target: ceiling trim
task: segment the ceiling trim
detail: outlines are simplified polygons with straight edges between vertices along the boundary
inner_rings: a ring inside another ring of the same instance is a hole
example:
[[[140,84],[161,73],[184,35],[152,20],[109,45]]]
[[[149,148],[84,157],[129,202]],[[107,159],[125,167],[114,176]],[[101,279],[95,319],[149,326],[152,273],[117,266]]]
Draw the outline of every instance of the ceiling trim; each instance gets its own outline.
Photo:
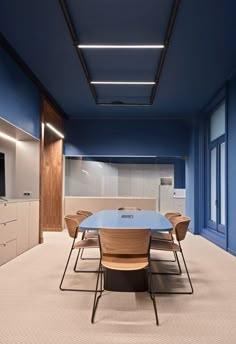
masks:
[[[53,106],[57,109],[60,116],[68,120],[68,116],[54,98],[46,88],[36,76],[30,68],[24,61],[3,35],[4,34],[0,33],[0,47],[2,47],[11,57],[24,72],[28,77],[38,88],[42,95],[44,95]]]
[[[86,78],[93,96],[96,104],[97,102],[97,96],[95,88],[90,82],[91,80],[90,74],[85,60],[83,53],[79,47],[79,40],[70,14],[69,9],[66,3],[66,0],[59,0],[60,5],[66,22],[69,33],[70,33],[74,48],[75,48],[80,61]]]
[[[164,43],[164,47],[161,53],[160,60],[158,64],[155,79],[155,83],[153,87],[150,99],[151,106],[153,104],[159,84],[165,61],[167,53],[173,30],[177,15],[180,4],[180,0],[174,0],[172,7],[166,32],[165,37]]]
[[[166,31],[164,42],[164,48],[162,48],[160,59],[158,63],[157,70],[155,75],[154,84],[152,89],[149,102],[140,104],[141,103],[132,103],[120,102],[119,104],[114,102],[109,102],[105,103],[103,102],[99,102],[95,87],[91,82],[92,80],[89,71],[82,49],[79,48],[80,43],[75,27],[73,23],[72,17],[68,6],[66,0],[59,0],[60,5],[66,22],[69,33],[70,33],[74,48],[75,48],[83,69],[86,78],[95,101],[96,105],[105,106],[103,105],[112,106],[149,106],[153,105],[157,89],[165,61],[166,56],[174,25],[180,3],[180,0],[173,0],[173,2]]]

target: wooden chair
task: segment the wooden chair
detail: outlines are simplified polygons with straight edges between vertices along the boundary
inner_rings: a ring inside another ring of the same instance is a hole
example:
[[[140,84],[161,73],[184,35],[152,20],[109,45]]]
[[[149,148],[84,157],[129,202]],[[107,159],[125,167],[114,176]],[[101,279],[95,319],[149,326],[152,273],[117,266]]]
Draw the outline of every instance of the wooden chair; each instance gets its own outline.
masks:
[[[139,270],[147,268],[149,272],[149,281],[150,279],[149,290],[150,296],[153,302],[156,321],[157,326],[158,324],[158,320],[155,297],[152,291],[150,257],[150,238],[151,234],[149,229],[110,229],[99,229],[99,238],[101,258],[100,260],[99,271],[97,279],[91,321],[93,323],[99,299],[102,295],[103,288],[102,285],[102,269],[106,268],[114,270],[126,271],[133,270]],[[100,292],[97,297],[98,292],[99,278],[100,280]]]
[[[79,215],[83,214],[84,215],[87,217],[91,216],[92,214],[93,216],[93,213],[89,211],[85,210],[77,210],[76,214]]]
[[[117,209],[120,210],[136,210],[140,211],[143,209],[136,207],[121,207]]]
[[[169,232],[152,232],[152,240],[163,240],[172,241],[173,243],[174,239],[173,235],[174,233],[174,228]],[[169,212],[164,215],[172,224],[173,226],[172,220],[173,218],[178,217],[182,215],[180,212]],[[164,261],[175,262],[177,261],[179,269],[179,274],[181,274],[181,269],[176,252],[174,252],[174,260],[166,259],[151,259],[154,261]]]
[[[77,210],[76,214],[79,215],[85,215],[86,217],[86,218],[94,214],[90,211],[84,210]],[[97,258],[86,257],[86,258],[83,257],[84,249],[81,250],[80,259],[83,260],[97,260]],[[98,238],[98,231],[96,230],[92,230],[94,231],[87,231],[88,234],[88,232],[90,233],[90,237],[93,238]],[[78,261],[80,251],[79,253],[78,251],[77,260]],[[76,268],[75,271],[76,272],[77,272]]]
[[[159,232],[152,233],[152,239],[160,240],[164,240],[173,241],[174,228],[173,230],[167,233]],[[164,215],[172,224],[172,219],[176,217],[182,216],[183,215],[179,212],[169,212]]]
[[[178,251],[179,253],[180,251],[187,275],[190,286],[190,291],[186,292],[161,292],[157,291],[154,293],[176,294],[192,294],[193,292],[193,288],[190,276],[187,267],[182,248],[181,243],[184,239],[185,239],[189,224],[191,220],[189,217],[182,216],[178,216],[171,219],[172,223],[173,223],[173,227],[177,241],[177,243],[173,242],[174,241],[160,240],[152,240],[151,243],[151,249],[156,250],[165,251],[169,251],[173,252],[177,255]],[[178,261],[177,259],[178,263],[179,265],[179,259]],[[165,273],[168,274],[172,274],[170,273]]]
[[[65,222],[68,230],[69,236],[74,239],[73,240],[72,244],[66,264],[62,277],[59,288],[64,291],[93,291],[95,290],[81,289],[73,289],[65,288],[62,286],[66,273],[71,256],[74,249],[78,250],[78,252],[76,260],[74,266],[74,271],[78,273],[93,273],[98,271],[90,270],[76,270],[76,268],[79,256],[81,249],[95,248],[99,248],[98,238],[94,238],[94,235],[90,233],[92,232],[82,231],[79,227],[79,225],[87,216],[83,214],[79,214],[81,215],[69,215],[65,216]],[[81,240],[76,241],[77,237],[78,237],[78,233],[82,233],[82,235]]]

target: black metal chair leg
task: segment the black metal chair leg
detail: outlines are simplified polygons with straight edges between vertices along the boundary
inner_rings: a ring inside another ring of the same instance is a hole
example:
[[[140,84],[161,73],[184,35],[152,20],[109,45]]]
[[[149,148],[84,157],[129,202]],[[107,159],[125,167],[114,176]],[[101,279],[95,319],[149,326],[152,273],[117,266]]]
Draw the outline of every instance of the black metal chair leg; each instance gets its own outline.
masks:
[[[182,257],[183,261],[187,275],[190,286],[190,291],[185,292],[181,292],[180,290],[180,292],[176,291],[177,292],[173,291],[175,292],[168,291],[170,292],[162,291],[154,291],[153,294],[193,294],[193,288],[190,276],[188,271],[186,262],[183,254],[182,249],[180,250]],[[176,254],[176,255],[178,259],[177,251]],[[155,274],[154,272],[153,274]]]
[[[170,272],[152,272],[152,274],[157,275],[180,275],[182,274],[182,270],[180,264],[178,256],[176,252],[177,251],[174,251],[175,261],[173,262],[177,261],[178,266],[178,270],[180,271],[172,273]],[[167,261],[171,262],[168,260],[167,260]],[[155,260],[150,260],[153,261]]]
[[[156,261],[171,262],[176,262],[176,257],[175,252],[173,252],[174,256],[174,260],[168,259],[151,259],[151,261]]]
[[[74,268],[74,272],[78,272],[76,269],[79,257],[81,249],[78,249],[78,252],[74,266],[73,270]]]
[[[97,273],[98,270],[80,270],[76,269],[78,263],[79,255],[81,249],[79,249],[79,252],[78,252],[74,267],[74,272],[77,273]],[[83,248],[81,254],[81,256],[83,252]],[[85,260],[84,258],[83,260]],[[97,261],[97,258],[96,259]]]
[[[188,294],[193,294],[193,288],[191,280],[187,267],[186,262],[182,251],[181,249],[181,253],[184,264],[188,278],[191,289],[191,292]]]
[[[176,250],[174,253],[175,255],[179,270],[179,273],[181,276],[182,272],[182,271],[178,257]]]
[[[73,249],[73,245],[72,245],[68,258],[63,274],[60,284],[59,288],[63,291],[67,289],[63,289],[62,286],[64,279],[68,266],[71,256]]]
[[[95,293],[94,298],[93,308],[92,312],[91,323],[94,323],[94,319],[98,303],[99,300],[102,295],[103,290],[102,287],[102,268],[101,263],[100,261],[98,275],[97,277]],[[99,277],[101,281],[99,282],[101,283],[100,286],[100,291],[99,290],[98,292]],[[100,292],[100,294],[99,294],[97,298],[97,293]],[[101,273],[101,277],[100,275]]]
[[[69,254],[67,261],[62,277],[59,287],[60,290],[65,291],[88,292],[93,292],[96,290],[92,289],[90,290],[88,289],[80,289],[68,288],[64,288],[62,287],[63,283],[66,273],[69,263],[72,253],[74,245],[74,241],[73,243]],[[84,273],[98,273],[98,271],[96,270],[78,270],[75,272]]]
[[[89,257],[85,258],[83,256],[84,249],[83,248],[81,254],[80,259],[83,260],[98,260],[101,258],[93,258]]]
[[[149,271],[149,293],[153,303],[155,316],[156,321],[156,325],[159,325],[159,322],[158,317],[156,304],[155,295],[153,295],[152,288],[152,271],[150,266]]]

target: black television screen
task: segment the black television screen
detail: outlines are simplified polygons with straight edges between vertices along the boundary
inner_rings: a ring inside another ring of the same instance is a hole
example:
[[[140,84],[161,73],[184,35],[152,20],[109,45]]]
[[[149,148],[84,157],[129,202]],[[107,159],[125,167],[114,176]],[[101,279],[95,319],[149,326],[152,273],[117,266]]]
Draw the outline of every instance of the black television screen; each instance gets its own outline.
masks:
[[[5,197],[5,157],[4,153],[1,153],[0,151],[0,197]]]

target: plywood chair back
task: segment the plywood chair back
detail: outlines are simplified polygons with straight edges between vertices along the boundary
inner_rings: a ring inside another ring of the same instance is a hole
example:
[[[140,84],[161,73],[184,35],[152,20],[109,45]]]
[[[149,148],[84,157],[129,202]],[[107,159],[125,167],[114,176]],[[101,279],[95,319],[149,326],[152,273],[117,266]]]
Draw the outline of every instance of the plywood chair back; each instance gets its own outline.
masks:
[[[88,217],[92,215],[93,215],[93,213],[89,211],[85,210],[77,210],[76,214],[79,215],[83,214],[84,216],[85,214],[87,218]]]
[[[182,216],[177,216],[179,217],[172,218],[172,222],[173,226],[176,236],[177,240],[180,241],[184,240],[188,229],[189,224],[191,220],[191,218],[190,217]]]
[[[166,212],[164,216],[169,220],[173,217],[176,217],[181,216],[183,215],[179,212]]]
[[[136,207],[121,207],[117,209],[120,210],[136,210],[140,211],[143,209]]]
[[[70,237],[75,238],[76,232],[76,230],[80,223],[87,218],[87,216],[83,214],[79,214],[81,215],[66,215],[64,218],[68,232]],[[80,230],[81,232],[80,228],[77,232],[77,235]]]
[[[115,229],[99,229],[99,235],[101,250],[102,255],[125,255],[129,256],[136,255],[147,255],[147,257],[149,253],[150,239],[151,234],[149,229]]]

